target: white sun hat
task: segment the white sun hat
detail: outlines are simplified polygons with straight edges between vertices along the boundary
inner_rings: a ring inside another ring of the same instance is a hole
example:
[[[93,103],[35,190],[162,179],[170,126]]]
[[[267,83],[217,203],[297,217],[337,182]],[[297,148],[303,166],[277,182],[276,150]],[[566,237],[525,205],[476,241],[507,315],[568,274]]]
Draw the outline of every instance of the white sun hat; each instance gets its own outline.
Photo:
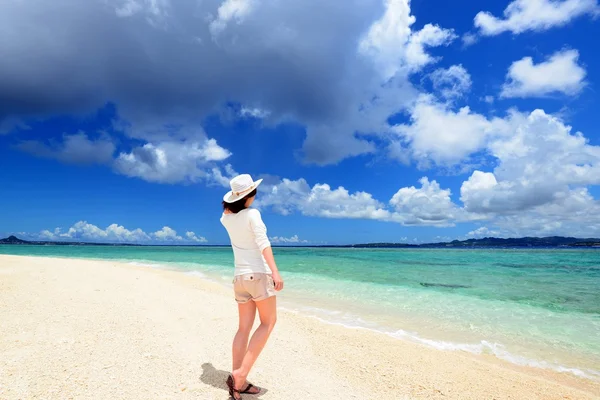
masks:
[[[230,181],[230,185],[232,190],[225,195],[223,199],[226,203],[233,203],[241,199],[250,193],[255,189],[262,183],[263,179],[256,180],[255,182],[249,174],[243,174],[235,177]]]

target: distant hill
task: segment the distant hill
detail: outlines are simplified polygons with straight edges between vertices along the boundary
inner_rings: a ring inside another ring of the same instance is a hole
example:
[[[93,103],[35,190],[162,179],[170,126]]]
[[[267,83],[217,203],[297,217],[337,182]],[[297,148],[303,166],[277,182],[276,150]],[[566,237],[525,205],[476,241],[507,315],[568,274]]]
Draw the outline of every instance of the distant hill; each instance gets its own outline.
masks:
[[[9,237],[4,239],[0,239],[0,244],[28,244],[31,243],[20,239],[15,236],[9,236]]]
[[[456,240],[449,242],[443,242],[423,244],[389,243],[372,243],[335,246],[333,245],[317,246],[301,246],[304,247],[316,247],[357,248],[530,248],[575,247],[600,247],[600,239],[592,238],[579,238],[554,236],[541,238],[535,237],[513,238],[498,238],[488,237],[480,239]],[[81,245],[92,246],[145,246],[138,244],[111,243],[75,242],[49,241],[28,241],[20,239],[15,236],[9,236],[8,238],[0,239],[0,244],[19,245],[61,245],[76,246]]]
[[[97,246],[141,246],[136,244],[126,244],[104,243],[82,242],[74,242],[52,241],[28,241],[20,239],[12,235],[7,238],[0,239],[0,244],[19,245],[49,245],[78,246],[76,245]]]
[[[411,247],[418,248],[472,248],[476,247],[487,248],[493,247],[502,248],[550,247],[600,247],[600,239],[552,236],[539,238],[535,237],[511,238],[500,238],[488,237],[480,239],[456,240],[449,242],[430,243],[417,245],[398,243],[382,243],[360,244],[349,246],[357,248],[407,248]]]

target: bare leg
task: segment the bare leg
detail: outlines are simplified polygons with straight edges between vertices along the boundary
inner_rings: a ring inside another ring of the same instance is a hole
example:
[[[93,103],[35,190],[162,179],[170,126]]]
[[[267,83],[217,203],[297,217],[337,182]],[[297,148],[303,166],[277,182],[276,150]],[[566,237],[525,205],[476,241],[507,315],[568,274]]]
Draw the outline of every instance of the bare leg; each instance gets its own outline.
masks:
[[[255,303],[259,313],[261,323],[252,336],[247,351],[242,360],[241,366],[233,371],[233,375],[237,389],[243,389],[246,383],[246,379],[251,369],[264,347],[275,325],[277,317],[276,306],[276,295]]]
[[[247,351],[249,336],[254,323],[256,312],[256,304],[252,301],[245,303],[238,303],[239,319],[239,327],[233,341],[232,352],[232,365],[233,363],[232,371],[239,369],[241,367],[243,358]]]

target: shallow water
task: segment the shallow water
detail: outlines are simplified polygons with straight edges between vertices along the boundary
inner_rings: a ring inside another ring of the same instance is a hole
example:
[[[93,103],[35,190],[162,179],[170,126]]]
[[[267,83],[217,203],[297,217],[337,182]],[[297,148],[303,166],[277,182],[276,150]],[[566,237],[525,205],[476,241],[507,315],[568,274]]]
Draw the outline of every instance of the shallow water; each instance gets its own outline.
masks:
[[[275,253],[278,264],[286,281],[286,289],[280,297],[280,303],[285,308],[317,317],[329,322],[377,330],[398,338],[416,341],[442,349],[490,353],[517,363],[562,370],[600,380],[600,251],[585,249],[540,249],[516,250],[494,249],[360,249],[276,248]],[[230,285],[233,257],[229,247],[18,246],[0,246],[0,254],[7,254],[116,260],[156,267],[174,269]]]

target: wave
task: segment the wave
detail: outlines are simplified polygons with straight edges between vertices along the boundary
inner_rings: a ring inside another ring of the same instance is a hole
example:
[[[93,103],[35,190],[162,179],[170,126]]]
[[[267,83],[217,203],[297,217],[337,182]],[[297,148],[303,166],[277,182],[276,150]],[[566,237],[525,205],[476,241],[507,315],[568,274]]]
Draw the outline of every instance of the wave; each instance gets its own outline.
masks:
[[[170,268],[166,265],[157,263],[148,262],[130,261],[131,262],[126,262],[128,265],[144,267],[156,268],[161,269],[165,269]]]
[[[391,330],[360,318],[358,315],[338,310],[307,306],[298,306],[288,307],[284,305],[279,308],[291,313],[309,316],[315,318],[324,323],[341,326],[351,329],[361,329],[387,335],[396,339],[404,340],[420,344],[443,351],[463,351],[475,354],[488,354],[517,365],[554,370],[563,373],[569,373],[582,378],[600,381],[600,371],[589,369],[582,369],[550,362],[528,358],[509,352],[503,344],[482,340],[477,343],[464,343],[430,339],[421,336],[417,333],[404,330]],[[163,269],[177,270],[194,277],[228,286],[230,281],[229,272],[226,276],[222,274],[225,267],[220,265],[209,265],[198,263],[158,263],[144,260],[136,261],[127,260],[129,265]],[[189,266],[195,269],[188,270]]]
[[[528,358],[509,352],[504,345],[483,340],[478,343],[464,343],[430,339],[422,337],[416,333],[403,330],[392,331],[372,323],[367,322],[359,317],[350,315],[342,312],[312,307],[289,308],[285,307],[279,308],[295,314],[307,315],[327,324],[340,326],[350,329],[365,330],[382,334],[398,339],[421,344],[442,351],[463,351],[475,354],[489,354],[508,362],[518,365],[552,370],[563,373],[568,373],[591,380],[600,381],[600,371],[589,369],[582,369],[550,362]]]
[[[194,271],[196,270],[192,271],[185,272],[186,275],[188,275],[200,278],[207,279],[209,278],[203,273],[199,271]]]

